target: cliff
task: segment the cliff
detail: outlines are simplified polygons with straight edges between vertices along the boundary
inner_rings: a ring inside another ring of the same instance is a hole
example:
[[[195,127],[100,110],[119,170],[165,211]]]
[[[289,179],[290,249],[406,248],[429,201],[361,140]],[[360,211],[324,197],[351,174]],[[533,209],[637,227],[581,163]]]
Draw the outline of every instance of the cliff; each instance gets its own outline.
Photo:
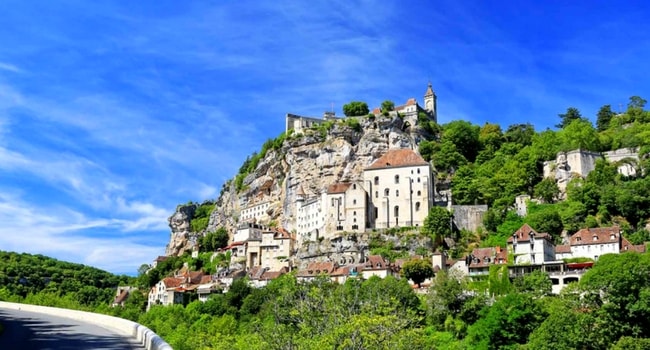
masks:
[[[340,119],[294,134],[290,132],[280,147],[268,150],[258,163],[254,170],[249,172],[238,187],[234,179],[225,183],[214,210],[211,214],[207,228],[198,234],[214,231],[223,225],[232,235],[245,209],[258,204],[264,204],[264,214],[257,223],[280,226],[291,232],[295,229],[295,203],[297,188],[302,187],[308,196],[319,194],[326,190],[328,185],[338,182],[361,179],[363,169],[390,149],[405,148],[417,149],[418,143],[428,135],[417,125],[415,120],[404,120],[398,116],[388,117],[380,116],[376,118],[360,117],[357,125],[354,121]],[[167,248],[167,255],[178,255],[190,249],[195,235],[190,230],[191,210],[184,206],[180,206],[169,219],[172,232],[170,242]]]

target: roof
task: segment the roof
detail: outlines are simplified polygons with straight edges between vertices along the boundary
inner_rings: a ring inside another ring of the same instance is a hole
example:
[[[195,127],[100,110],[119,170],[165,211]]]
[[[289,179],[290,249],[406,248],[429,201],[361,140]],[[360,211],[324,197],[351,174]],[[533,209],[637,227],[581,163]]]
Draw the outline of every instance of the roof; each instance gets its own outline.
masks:
[[[166,256],[159,256],[153,261],[157,262],[161,262],[166,260],[170,257]]]
[[[545,238],[550,241],[552,240],[548,233],[538,233],[527,224],[524,224],[508,238],[507,243],[513,243],[516,236],[517,242],[529,242],[531,238],[531,233],[533,237]]]
[[[289,270],[285,267],[284,266],[281,270],[277,271],[268,271],[264,272],[260,278],[260,280],[271,280],[277,278],[282,275],[287,273],[288,271]]]
[[[495,264],[503,264],[507,263],[507,251],[497,246],[498,247],[479,248],[475,248],[470,256],[468,256],[470,262],[469,264],[469,268],[477,268],[486,267]]]
[[[556,254],[561,253],[571,253],[571,246],[569,245],[557,245],[555,248],[555,252]]]
[[[337,184],[332,184],[328,186],[327,192],[328,194],[345,193],[352,184],[350,183],[335,183]]]
[[[434,92],[432,88],[432,84],[430,83],[428,83],[428,86],[426,91],[424,95],[425,97],[427,96],[434,95]]]
[[[390,268],[390,263],[380,255],[371,255],[367,257],[367,260],[364,265],[364,270],[381,270]]]
[[[299,185],[299,186],[296,192],[296,195],[305,196],[306,194],[302,185]]]
[[[395,112],[396,111],[400,111],[405,108],[410,106],[417,105],[417,102],[415,98],[409,98],[405,104],[403,105],[394,107]]]
[[[621,243],[621,245],[620,250],[624,252],[625,251],[635,251],[640,253],[644,253],[646,252],[646,248],[645,244],[635,245],[631,244],[631,242],[624,237],[623,236]]]
[[[162,281],[166,288],[175,288],[180,287],[183,282],[183,278],[169,277],[167,277],[162,280]]]
[[[115,298],[114,303],[115,304],[119,304],[125,301],[127,298],[129,294],[128,290],[123,290],[120,294],[120,295]]]
[[[413,166],[428,165],[428,163],[418,154],[414,151],[410,149],[397,149],[393,150],[390,150],[381,157],[374,162],[370,167],[366,168],[366,170],[380,169],[387,168],[409,166]]]
[[[585,245],[610,244],[620,242],[621,237],[620,232],[620,227],[616,226],[611,227],[595,228],[589,228],[581,229],[570,237],[570,246]]]
[[[307,268],[300,270],[297,275],[298,277],[302,277],[317,276],[321,274],[325,274],[329,275],[336,269],[337,265],[333,262],[313,262],[308,264]]]

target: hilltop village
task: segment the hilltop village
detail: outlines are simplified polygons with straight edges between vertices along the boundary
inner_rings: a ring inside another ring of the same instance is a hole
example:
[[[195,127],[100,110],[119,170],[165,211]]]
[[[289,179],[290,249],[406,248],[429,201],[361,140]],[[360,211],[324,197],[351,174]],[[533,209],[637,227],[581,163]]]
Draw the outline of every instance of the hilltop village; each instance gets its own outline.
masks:
[[[324,140],[310,141],[317,145],[293,159],[286,155],[284,170],[274,170],[278,164],[262,159],[253,172],[241,178],[241,189],[231,182],[229,200],[222,194],[203,231],[198,234],[192,231],[195,206],[181,207],[170,219],[172,234],[168,255],[191,254],[194,259],[207,252],[201,246],[202,238],[218,227],[227,227],[228,243],[211,252],[209,263],[215,266],[214,271],[192,270],[188,264],[158,282],[149,293],[149,305],[183,303],[195,299],[206,301],[210,294],[227,292],[235,279],[246,277],[252,287],[261,287],[283,274],[294,272],[299,281],[327,278],[340,283],[352,278],[368,279],[373,276],[403,278],[403,264],[417,259],[429,261],[434,273],[443,270],[478,280],[486,277],[494,266],[503,267],[512,278],[541,270],[550,276],[555,294],[569,283],[575,282],[604,254],[630,251],[645,252],[645,245],[635,245],[625,238],[619,226],[583,228],[557,242],[550,234],[525,224],[509,233],[506,246],[476,247],[466,254],[452,258],[450,251],[456,243],[451,235],[436,242],[420,234],[427,227],[427,219],[433,208],[444,208],[449,214],[449,231],[481,231],[488,205],[454,205],[452,187],[421,154],[418,145],[427,135],[426,125],[437,124],[437,98],[430,83],[424,95],[424,108],[412,97],[404,105],[372,109],[367,116],[338,118],[330,111],[320,118],[287,114],[285,134],[294,136],[295,149],[303,147],[308,134],[328,129]],[[544,178],[554,180],[561,192],[558,197],[565,195],[568,182],[574,178],[586,178],[600,158],[618,165],[618,173],[634,177],[636,169],[629,160],[639,161],[637,149],[627,148],[602,153],[579,150],[558,153],[555,161],[544,162]],[[371,254],[371,248],[379,241],[402,246],[411,256],[392,260],[379,254]],[[540,203],[540,199],[523,193],[510,205],[522,216],[526,215],[529,203]],[[357,149],[355,154],[345,143],[339,148],[327,141],[338,133]],[[415,289],[429,286],[432,275],[423,281],[410,281]],[[161,256],[153,262],[152,269],[169,257]],[[339,130],[331,125],[345,125],[354,131]],[[337,153],[348,155],[343,159],[335,159]],[[371,130],[361,137],[359,129]],[[315,163],[310,167],[305,165],[310,159]],[[364,143],[364,136],[374,140]],[[371,150],[362,154],[363,147]]]

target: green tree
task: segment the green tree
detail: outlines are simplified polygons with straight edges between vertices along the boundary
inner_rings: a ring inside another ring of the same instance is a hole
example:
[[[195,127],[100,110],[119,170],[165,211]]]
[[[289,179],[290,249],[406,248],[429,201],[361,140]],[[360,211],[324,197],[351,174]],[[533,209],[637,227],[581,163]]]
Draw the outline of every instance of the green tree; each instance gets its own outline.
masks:
[[[598,132],[607,130],[609,128],[610,122],[615,115],[611,108],[611,105],[607,104],[607,105],[602,106],[599,110],[597,114],[597,120],[596,122]]]
[[[443,125],[442,142],[448,141],[455,145],[456,148],[468,161],[473,162],[480,148],[480,143],[479,139],[480,127],[469,122],[461,120],[456,120]]]
[[[365,102],[357,101],[353,101],[349,103],[344,105],[343,106],[343,111],[345,115],[349,117],[352,116],[364,116],[368,114],[369,112],[368,106]]]
[[[594,151],[600,151],[602,147],[596,130],[593,126],[590,121],[583,119],[572,120],[569,124],[564,125],[562,130],[559,133],[562,146],[561,147],[563,151],[568,151],[578,149]]]
[[[546,315],[544,311],[541,307],[530,295],[517,293],[512,293],[500,298],[491,306],[482,311],[482,317],[468,329],[468,337],[467,339],[471,349],[505,349],[509,348],[514,349],[514,345],[518,344],[522,345],[526,343],[530,334],[542,323]]]
[[[534,127],[529,123],[524,124],[516,124],[510,125],[504,134],[505,140],[510,143],[514,143],[522,147],[530,145],[532,143],[535,132]]]
[[[429,211],[428,215],[425,219],[421,232],[431,238],[436,246],[440,244],[445,237],[450,237],[452,233],[452,215],[449,211],[442,207],[434,206]]]
[[[394,110],[395,105],[393,101],[387,100],[386,100],[382,102],[381,107],[381,112],[386,116],[388,116],[389,112]]]
[[[229,239],[229,235],[227,231],[224,227],[219,227],[216,231],[210,232],[205,235],[199,239],[199,248],[201,252],[211,252],[223,247],[227,246]]]
[[[544,296],[550,295],[552,290],[552,282],[548,274],[539,270],[532,271],[533,272],[517,278],[514,280],[513,285],[516,291],[520,293],[527,293],[532,295],[533,297],[538,298]]]
[[[579,120],[585,120],[578,109],[573,107],[569,107],[565,113],[558,114],[561,120],[561,122],[560,123],[556,125],[556,127],[562,129],[564,128],[573,122]]]
[[[427,259],[418,259],[420,258],[408,261],[403,264],[401,272],[404,277],[411,280],[419,286],[426,278],[433,277],[434,273],[431,261]]]
[[[534,188],[534,196],[542,199],[546,203],[554,203],[558,197],[560,193],[560,191],[555,180],[551,178],[545,178],[537,184]]]

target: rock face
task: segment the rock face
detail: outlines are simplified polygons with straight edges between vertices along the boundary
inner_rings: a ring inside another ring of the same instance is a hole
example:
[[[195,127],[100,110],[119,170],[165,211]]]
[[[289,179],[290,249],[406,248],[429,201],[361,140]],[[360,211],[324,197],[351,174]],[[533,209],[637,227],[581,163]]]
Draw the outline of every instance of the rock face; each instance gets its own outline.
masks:
[[[356,129],[341,121],[336,122],[330,130],[308,130],[303,134],[290,135],[279,149],[268,150],[255,169],[244,178],[242,189],[238,192],[232,179],[225,184],[214,211],[212,212],[206,232],[214,231],[219,227],[225,227],[232,235],[235,230],[243,209],[259,203],[269,203],[262,224],[274,223],[290,231],[295,230],[295,202],[297,189],[301,186],[309,197],[326,191],[327,186],[334,183],[361,179],[363,170],[390,149],[406,148],[417,149],[417,144],[424,139],[424,132],[417,126],[410,126],[397,117],[378,117],[374,120],[364,117],[359,119],[361,127]],[[172,231],[171,241],[167,248],[168,255],[181,254],[191,246],[190,239],[189,221],[191,214],[180,207],[169,220]]]
[[[178,206],[175,212],[168,220],[171,231],[171,236],[170,241],[166,248],[166,255],[170,256],[173,255],[181,255],[186,251],[190,250],[192,246],[192,238],[195,234],[192,233],[190,229],[191,227],[190,223],[195,211],[197,207],[193,204],[183,205]]]

